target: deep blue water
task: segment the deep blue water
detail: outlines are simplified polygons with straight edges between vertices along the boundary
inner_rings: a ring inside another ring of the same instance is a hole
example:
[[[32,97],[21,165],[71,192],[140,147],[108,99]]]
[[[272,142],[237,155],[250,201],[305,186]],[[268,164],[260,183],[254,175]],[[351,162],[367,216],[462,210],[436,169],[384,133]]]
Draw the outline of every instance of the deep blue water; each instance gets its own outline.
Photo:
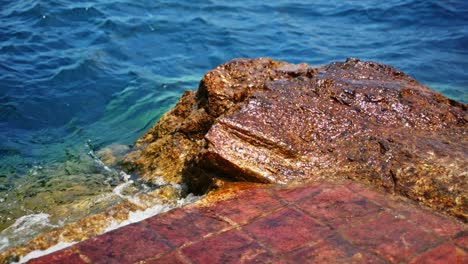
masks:
[[[97,149],[113,143],[130,144],[149,128],[166,111],[173,105],[185,90],[197,88],[198,82],[206,71],[228,60],[238,57],[267,57],[299,63],[322,64],[353,57],[390,64],[409,74],[419,81],[457,100],[468,102],[468,0],[440,0],[334,1],[328,0],[306,1],[270,1],[262,4],[257,1],[162,1],[106,0],[84,1],[54,0],[30,0],[14,1],[0,0],[0,203],[12,202],[11,193],[16,192],[28,181],[35,182],[36,176],[49,177],[55,169],[57,177],[70,177],[74,175],[94,175],[95,171],[80,165],[89,149],[88,142]],[[0,207],[0,215],[5,217],[10,207]],[[23,212],[34,212],[33,207]]]

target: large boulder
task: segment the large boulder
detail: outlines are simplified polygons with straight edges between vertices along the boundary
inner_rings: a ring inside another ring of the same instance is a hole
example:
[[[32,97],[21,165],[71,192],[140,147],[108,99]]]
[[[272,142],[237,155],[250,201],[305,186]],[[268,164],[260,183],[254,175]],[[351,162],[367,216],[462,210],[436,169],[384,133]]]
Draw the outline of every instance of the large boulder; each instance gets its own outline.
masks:
[[[346,178],[369,184],[388,191],[405,196],[429,206],[466,220],[467,214],[467,165],[468,161],[467,126],[467,106],[445,97],[390,66],[354,59],[317,67],[301,64],[297,65],[263,58],[233,60],[214,69],[204,76],[197,92],[187,91],[174,108],[163,116],[159,122],[135,144],[135,150],[126,156],[123,165],[149,180],[159,175],[169,182],[186,182],[192,190],[205,191],[214,177],[220,177],[234,180],[284,184],[317,180]]]

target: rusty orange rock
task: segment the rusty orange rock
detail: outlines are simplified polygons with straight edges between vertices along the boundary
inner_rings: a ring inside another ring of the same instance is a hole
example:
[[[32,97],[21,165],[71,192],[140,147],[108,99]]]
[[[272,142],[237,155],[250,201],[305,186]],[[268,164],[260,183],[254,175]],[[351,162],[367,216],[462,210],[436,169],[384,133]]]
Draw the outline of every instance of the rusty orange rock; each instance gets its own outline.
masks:
[[[408,197],[423,204],[466,220],[467,216],[466,171],[468,159],[467,128],[467,106],[445,97],[390,66],[354,59],[313,68],[305,64],[296,65],[264,58],[233,60],[216,68],[205,75],[197,92],[186,92],[174,109],[169,112],[144,136],[136,143],[136,150],[128,155],[122,163],[126,168],[131,168],[146,180],[160,175],[169,182],[186,182],[191,190],[205,191],[214,178],[271,183],[290,183],[329,179],[351,179]]]

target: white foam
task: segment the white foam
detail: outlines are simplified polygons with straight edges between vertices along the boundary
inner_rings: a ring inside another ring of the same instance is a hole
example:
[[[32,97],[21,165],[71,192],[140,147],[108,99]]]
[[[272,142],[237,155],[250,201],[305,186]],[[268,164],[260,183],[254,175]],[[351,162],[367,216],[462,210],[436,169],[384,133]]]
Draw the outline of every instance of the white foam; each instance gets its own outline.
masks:
[[[131,176],[123,171],[119,171],[119,175],[121,176],[124,181],[129,181]]]
[[[170,210],[196,201],[202,197],[190,194],[187,197],[179,199],[175,205],[165,204],[157,204],[144,210],[138,211],[130,212],[127,219],[123,221],[119,222],[113,220],[106,229],[105,232],[107,232],[133,223],[138,222],[156,215],[162,213],[166,212]]]
[[[0,236],[0,252],[9,247],[10,243],[10,242],[8,238],[9,237],[1,236]]]
[[[201,197],[190,194],[184,198],[179,199],[172,203],[166,204],[161,203],[158,199],[151,199],[142,201],[136,194],[125,194],[125,190],[135,184],[130,175],[122,171],[106,166],[91,150],[88,154],[93,158],[95,162],[105,170],[120,178],[121,182],[114,188],[112,192],[104,195],[94,202],[100,202],[111,198],[117,196],[139,206],[146,209],[138,211],[130,212],[127,219],[119,222],[114,219],[110,220],[105,232],[143,220],[158,214],[166,212],[176,207],[182,206],[186,204],[194,202]],[[50,223],[49,219],[50,215],[43,213],[31,214],[18,218],[15,223],[4,230],[0,233],[0,252],[6,249],[26,242],[45,229],[50,227],[54,228],[63,226],[64,222],[54,225]],[[29,253],[21,258],[19,263],[24,263],[34,258],[46,255],[77,243],[77,242],[61,242],[45,250],[36,250]],[[176,190],[182,191],[185,187],[178,184],[168,183],[161,177],[155,177],[155,184],[161,186],[170,186]],[[39,165],[32,172],[42,169]],[[140,187],[150,189],[144,183]]]
[[[24,230],[28,230],[32,228],[35,225],[41,225],[55,227],[55,226],[50,224],[49,219],[50,214],[40,213],[38,214],[32,214],[23,216],[17,219],[14,224],[11,225],[11,226],[4,230],[14,229],[16,233],[17,232],[20,232]]]
[[[130,180],[121,184],[120,184],[113,189],[113,193],[119,197],[128,201],[138,206],[145,206],[137,196],[128,195],[124,195],[123,192],[123,190],[134,183],[132,180]]]
[[[105,230],[105,232],[108,232],[116,229],[133,223],[138,222],[158,214],[166,212],[173,208],[173,206],[171,206],[164,204],[159,204],[141,211],[130,212],[127,219],[123,221],[117,222],[119,221],[112,220],[108,226]]]
[[[162,177],[156,176],[155,178],[154,176],[153,183],[160,186],[167,185],[167,183]]]
[[[60,250],[71,246],[77,243],[78,242],[59,242],[59,243],[46,249],[47,250],[37,250],[30,252],[26,255],[22,257],[18,263],[25,263],[32,259],[47,255]]]
[[[0,233],[0,251],[12,246],[10,242],[14,241],[16,245],[17,244],[27,241],[29,239],[33,236],[37,234],[38,230],[48,227],[59,227],[50,223],[49,219],[50,215],[43,213],[38,214],[32,214],[23,216],[19,218],[11,225]]]

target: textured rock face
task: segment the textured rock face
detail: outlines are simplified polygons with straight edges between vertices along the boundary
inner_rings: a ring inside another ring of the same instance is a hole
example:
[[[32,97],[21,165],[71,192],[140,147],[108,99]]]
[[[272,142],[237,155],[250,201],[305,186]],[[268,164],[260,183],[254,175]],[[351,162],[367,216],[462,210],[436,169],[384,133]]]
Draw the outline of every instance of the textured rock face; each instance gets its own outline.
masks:
[[[121,163],[123,167],[131,172],[137,172],[140,177],[149,180],[161,177],[168,182],[187,182],[192,190],[198,192],[206,190],[210,185],[212,171],[202,169],[200,165],[205,163],[203,153],[206,148],[206,141],[204,137],[213,124],[222,117],[233,113],[242,106],[245,101],[256,91],[264,89],[265,82],[270,80],[291,79],[298,74],[302,74],[306,76],[312,76],[313,69],[306,65],[296,65],[264,58],[252,60],[248,59],[235,60],[222,65],[207,73],[201,81],[197,92],[187,91],[181,98],[175,107],[164,115],[152,129],[136,142],[134,151],[128,154]]]
[[[294,65],[268,59],[241,59],[226,63],[207,73],[201,82],[198,91],[185,93],[175,108],[166,114],[136,145],[140,149],[128,155],[123,164],[134,169],[147,180],[155,176],[162,176],[168,181],[186,181],[195,189],[205,188],[213,177],[225,177],[237,180],[280,183],[302,182],[313,180],[348,178],[373,185],[408,197],[466,220],[467,214],[467,173],[468,157],[466,105],[448,99],[389,66],[353,59],[314,68],[304,64]]]

